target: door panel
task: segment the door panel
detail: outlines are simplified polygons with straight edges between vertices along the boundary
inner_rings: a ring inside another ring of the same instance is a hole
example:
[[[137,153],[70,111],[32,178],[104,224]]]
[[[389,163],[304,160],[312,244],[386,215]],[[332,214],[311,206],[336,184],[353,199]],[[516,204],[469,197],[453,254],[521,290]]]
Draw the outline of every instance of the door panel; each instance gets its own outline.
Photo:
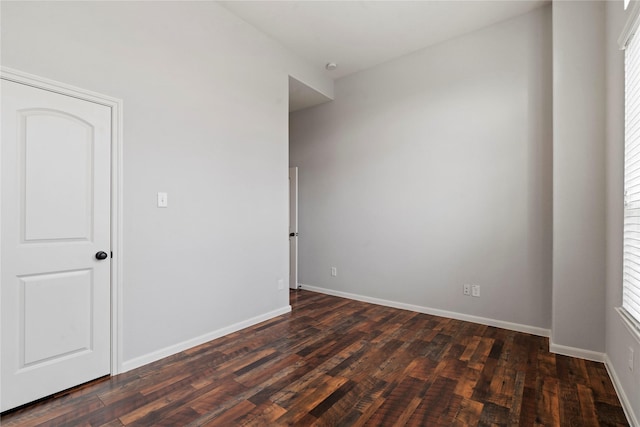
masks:
[[[24,214],[24,241],[65,240],[74,239],[91,240],[91,230],[93,187],[92,183],[93,169],[92,163],[94,138],[92,125],[61,111],[49,110],[27,110],[18,112],[19,127],[18,132],[23,176]],[[62,164],[52,159],[64,160]]]
[[[111,108],[106,106],[2,79],[1,83],[2,99],[1,206],[0,216],[1,246],[0,257],[1,285],[1,393],[0,410],[4,411],[110,373],[110,260],[97,260],[94,253],[101,251],[110,252],[110,200]]]
[[[53,361],[82,351],[87,351],[91,349],[92,334],[91,327],[92,310],[91,297],[93,286],[91,270],[72,271],[29,276],[20,278],[21,309],[19,313],[20,321],[25,322],[21,327],[19,348],[24,350],[23,358],[19,363],[19,369]],[[41,321],[42,317],[48,320],[45,322]]]

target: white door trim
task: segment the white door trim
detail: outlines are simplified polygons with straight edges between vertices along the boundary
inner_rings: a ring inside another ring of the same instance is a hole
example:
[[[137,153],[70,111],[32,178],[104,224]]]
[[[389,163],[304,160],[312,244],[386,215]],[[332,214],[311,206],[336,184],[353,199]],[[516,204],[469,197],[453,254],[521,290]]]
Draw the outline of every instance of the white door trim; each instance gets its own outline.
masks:
[[[111,248],[113,255],[111,262],[111,376],[122,372],[122,319],[123,315],[122,268],[122,241],[123,229],[122,225],[123,207],[122,199],[123,195],[123,137],[123,105],[122,100],[55,81],[6,67],[0,67],[0,77],[4,79],[107,106],[111,108],[111,120],[112,124],[111,141]]]
[[[289,253],[289,289],[299,289],[298,280],[298,242],[299,244],[298,235],[298,167],[290,167],[289,170]],[[290,236],[293,232],[294,236]]]

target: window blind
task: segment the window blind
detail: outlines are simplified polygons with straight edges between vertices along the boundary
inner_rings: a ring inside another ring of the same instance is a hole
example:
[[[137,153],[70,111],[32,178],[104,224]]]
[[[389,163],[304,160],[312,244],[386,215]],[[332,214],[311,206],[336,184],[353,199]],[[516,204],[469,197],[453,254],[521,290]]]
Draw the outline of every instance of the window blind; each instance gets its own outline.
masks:
[[[624,225],[623,300],[622,307],[631,317],[640,323],[640,38],[632,36],[626,45],[625,54],[625,151],[624,184]]]

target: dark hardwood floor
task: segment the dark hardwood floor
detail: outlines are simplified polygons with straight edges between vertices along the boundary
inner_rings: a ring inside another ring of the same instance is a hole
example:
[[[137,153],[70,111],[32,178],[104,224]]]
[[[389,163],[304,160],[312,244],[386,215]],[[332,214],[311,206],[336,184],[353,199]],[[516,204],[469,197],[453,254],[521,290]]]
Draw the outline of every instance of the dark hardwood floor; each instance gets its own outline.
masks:
[[[321,426],[385,426],[400,425],[423,426],[555,426],[617,426],[628,425],[613,387],[603,364],[549,353],[546,338],[460,321],[385,307],[304,291],[292,291],[291,296],[292,312],[121,375],[97,381],[3,415],[0,419],[3,426],[240,426],[316,425]]]

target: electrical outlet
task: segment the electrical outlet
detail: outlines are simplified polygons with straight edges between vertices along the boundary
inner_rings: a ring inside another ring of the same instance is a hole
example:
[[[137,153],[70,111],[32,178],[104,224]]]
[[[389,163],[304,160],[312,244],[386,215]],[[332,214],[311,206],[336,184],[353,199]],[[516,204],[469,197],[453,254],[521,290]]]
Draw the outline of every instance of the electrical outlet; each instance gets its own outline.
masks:
[[[279,290],[283,290],[284,288],[284,283],[283,279],[278,279],[277,283],[278,289]]]
[[[463,295],[468,296],[472,295],[471,294],[471,285],[467,284],[464,284],[463,287]]]
[[[634,351],[633,347],[629,347],[628,350],[628,366],[630,371],[633,371],[634,369]]]
[[[331,267],[331,275],[332,277],[336,277],[337,275],[337,268],[335,267]]]
[[[471,288],[471,293],[473,297],[480,297],[480,285],[472,285]]]

